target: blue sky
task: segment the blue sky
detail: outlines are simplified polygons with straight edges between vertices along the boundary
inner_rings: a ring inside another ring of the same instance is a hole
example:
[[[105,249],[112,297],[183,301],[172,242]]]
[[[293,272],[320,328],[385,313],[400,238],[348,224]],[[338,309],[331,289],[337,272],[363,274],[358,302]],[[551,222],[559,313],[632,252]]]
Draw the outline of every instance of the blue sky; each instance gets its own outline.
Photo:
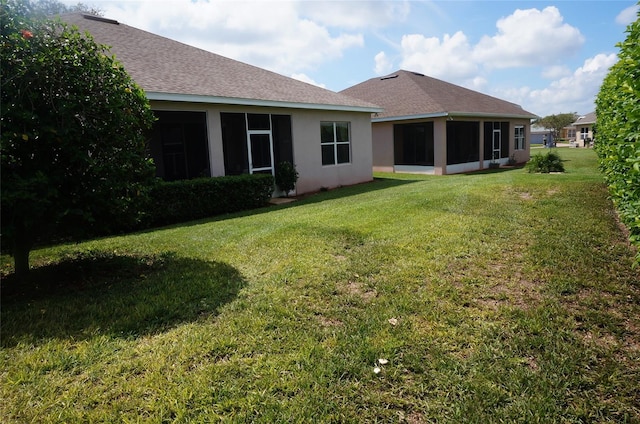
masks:
[[[519,104],[527,110],[540,116],[568,112],[587,113],[594,110],[594,98],[607,71],[617,60],[616,44],[626,38],[626,26],[637,19],[638,3],[634,1],[525,1],[389,1],[343,0],[339,1],[289,0],[86,0],[85,4],[100,8],[108,18],[288,76],[337,91],[374,77],[388,74],[400,69],[415,71]],[[63,2],[70,5],[77,4],[75,0]]]

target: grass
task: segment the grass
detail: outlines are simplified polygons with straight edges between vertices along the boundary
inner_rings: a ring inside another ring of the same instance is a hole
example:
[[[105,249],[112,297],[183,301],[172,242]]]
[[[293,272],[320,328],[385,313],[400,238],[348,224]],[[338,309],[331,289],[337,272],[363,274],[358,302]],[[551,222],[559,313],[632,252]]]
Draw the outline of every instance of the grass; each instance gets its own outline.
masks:
[[[31,286],[12,286],[10,259],[3,256],[2,329],[0,408],[3,422],[470,422],[640,422],[640,281],[632,263],[634,254],[616,220],[591,149],[559,149],[567,171],[560,175],[529,174],[522,168],[443,177],[377,174],[373,183],[326,192],[290,204],[131,235],[39,249],[31,254],[35,268]]]

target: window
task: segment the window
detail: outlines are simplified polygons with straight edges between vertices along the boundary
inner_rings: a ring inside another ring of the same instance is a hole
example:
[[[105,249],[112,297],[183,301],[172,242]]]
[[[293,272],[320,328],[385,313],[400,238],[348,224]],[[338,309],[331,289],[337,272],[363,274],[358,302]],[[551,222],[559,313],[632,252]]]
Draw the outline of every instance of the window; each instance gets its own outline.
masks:
[[[434,147],[433,122],[425,122],[414,124],[398,124],[394,125],[394,164],[399,165],[430,166],[434,166]]]
[[[344,163],[350,163],[350,126],[349,122],[321,122],[321,143],[322,165],[334,165]]]
[[[206,112],[164,111],[154,111],[157,120],[154,124],[149,145],[151,155],[156,166],[156,175],[168,181],[197,178],[210,175]]]
[[[275,173],[275,164],[283,161],[293,162],[293,148],[291,126],[291,115],[278,115],[247,113],[233,113],[221,112],[223,150],[225,169],[225,175],[234,175],[260,173]]]
[[[580,139],[583,140],[587,140],[585,139],[589,138],[589,128],[587,127],[581,127],[581,135]]]
[[[447,149],[447,165],[474,162],[479,161],[479,152],[480,148],[479,139],[479,123],[470,121],[447,121],[446,125]]]
[[[514,146],[515,150],[524,150],[525,148],[525,137],[524,126],[515,126],[514,129],[515,130],[514,135]]]
[[[484,123],[484,160],[495,160],[508,157],[510,138],[510,133],[509,122],[489,122]]]

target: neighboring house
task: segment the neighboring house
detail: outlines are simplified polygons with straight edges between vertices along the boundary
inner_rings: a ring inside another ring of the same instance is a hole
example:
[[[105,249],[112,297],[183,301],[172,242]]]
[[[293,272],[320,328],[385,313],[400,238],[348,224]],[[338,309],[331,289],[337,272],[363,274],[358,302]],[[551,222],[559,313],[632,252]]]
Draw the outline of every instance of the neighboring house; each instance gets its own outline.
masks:
[[[373,138],[373,165],[375,171],[428,173],[440,175],[458,173],[483,169],[495,164],[506,164],[511,157],[520,163],[528,161],[530,157],[530,121],[537,116],[524,110],[518,105],[420,74],[403,69],[387,76],[374,78],[344,90],[340,93],[382,106],[384,110],[372,116]]]
[[[531,145],[538,144],[545,146],[552,146],[554,141],[553,130],[537,125],[531,125],[531,130],[530,143]]]
[[[576,146],[585,147],[589,147],[593,142],[595,134],[594,133],[594,128],[596,121],[596,115],[594,111],[585,115],[579,117],[575,122],[571,124],[575,129],[575,142]]]
[[[560,131],[560,139],[571,142],[574,142],[576,138],[576,131],[575,127],[571,126],[563,127]]]
[[[382,110],[375,105],[227,58],[104,18],[78,13],[61,16],[64,21],[90,33],[99,44],[106,44],[136,83],[144,89],[157,119],[150,139],[150,150],[156,164],[158,176],[168,180],[253,173],[274,173],[275,165],[281,161],[294,162],[299,174],[296,190],[298,194],[328,188],[372,181],[371,114]]]

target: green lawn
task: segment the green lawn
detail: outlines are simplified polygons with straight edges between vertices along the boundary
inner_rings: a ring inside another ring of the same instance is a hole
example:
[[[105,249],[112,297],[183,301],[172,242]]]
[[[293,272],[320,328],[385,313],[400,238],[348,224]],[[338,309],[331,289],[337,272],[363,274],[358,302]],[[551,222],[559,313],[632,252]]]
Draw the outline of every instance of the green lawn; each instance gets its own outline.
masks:
[[[290,204],[131,235],[40,249],[33,252],[33,286],[16,287],[5,277],[2,295],[2,346],[0,360],[0,413],[2,422],[359,422],[458,423],[523,422],[531,423],[640,422],[640,280],[632,264],[634,254],[618,224],[591,149],[559,149],[568,171],[560,175],[529,174],[523,168],[453,176],[377,175],[373,183],[321,193]],[[3,275],[10,273],[10,258],[2,256]]]

